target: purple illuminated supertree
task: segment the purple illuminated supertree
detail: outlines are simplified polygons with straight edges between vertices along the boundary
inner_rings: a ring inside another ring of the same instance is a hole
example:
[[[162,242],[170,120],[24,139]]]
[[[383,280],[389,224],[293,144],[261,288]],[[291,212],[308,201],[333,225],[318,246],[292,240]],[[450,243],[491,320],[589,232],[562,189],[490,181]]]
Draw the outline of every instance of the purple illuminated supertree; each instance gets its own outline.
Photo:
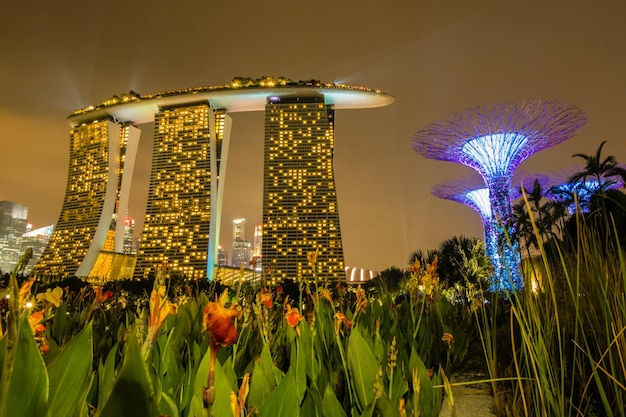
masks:
[[[458,162],[475,169],[483,178],[488,188],[492,216],[495,221],[494,239],[498,242],[499,257],[488,253],[494,263],[496,287],[500,289],[514,289],[523,287],[522,277],[519,270],[520,258],[517,242],[513,239],[511,195],[511,182],[514,171],[521,162],[536,152],[564,141],[572,137],[578,129],[586,123],[586,114],[578,107],[565,103],[553,101],[525,101],[521,102],[508,102],[488,107],[477,107],[468,109],[441,122],[429,124],[415,134],[412,142],[414,150],[426,158]]]
[[[610,190],[623,188],[625,185],[624,179],[618,175],[610,175],[601,177],[599,181],[596,177],[582,177],[579,179],[572,179],[579,176],[578,174],[583,171],[584,167],[570,167],[558,171],[550,175],[550,185],[545,194],[546,197],[564,204],[570,215],[574,215],[578,208],[582,214],[590,212],[590,201],[592,196],[599,192],[604,192]],[[626,167],[619,165],[619,169],[625,169]]]
[[[489,195],[489,191],[482,177],[476,175],[458,180],[450,181],[436,185],[432,190],[432,194],[440,198],[455,201],[465,205],[477,212],[480,217],[484,231],[484,237],[486,252],[492,260],[493,264],[501,264],[500,255],[498,249],[498,244],[494,230],[496,226],[492,213]],[[510,192],[511,198],[514,199],[520,195],[520,187],[511,187]],[[492,290],[496,289],[493,280],[492,281]],[[495,256],[498,260],[494,261]]]

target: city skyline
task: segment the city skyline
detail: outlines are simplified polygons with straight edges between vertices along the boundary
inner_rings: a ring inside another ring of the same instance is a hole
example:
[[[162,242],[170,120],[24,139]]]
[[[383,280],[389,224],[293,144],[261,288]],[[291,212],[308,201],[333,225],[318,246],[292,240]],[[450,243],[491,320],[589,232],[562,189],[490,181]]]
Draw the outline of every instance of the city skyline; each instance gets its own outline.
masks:
[[[61,210],[68,171],[69,150],[67,117],[72,111],[131,90],[142,93],[230,82],[233,76],[283,75],[292,79],[320,79],[380,89],[396,97],[393,105],[379,109],[340,112],[336,116],[335,174],[346,265],[381,270],[393,265],[404,267],[412,250],[436,248],[441,241],[456,235],[482,237],[482,224],[470,208],[431,196],[430,189],[438,183],[463,177],[472,170],[446,162],[426,160],[411,150],[411,138],[425,123],[441,120],[461,109],[507,100],[530,99],[561,100],[579,105],[589,116],[588,124],[571,140],[537,154],[520,165],[520,171],[540,173],[574,165],[573,152],[594,153],[601,142],[607,140],[603,155],[616,155],[618,162],[626,162],[626,148],[621,130],[622,115],[626,110],[622,92],[626,91],[626,58],[620,52],[626,42],[626,3],[609,0],[600,7],[580,0],[557,5],[536,1],[512,5],[490,0],[456,4],[362,1],[357,9],[349,3],[323,2],[311,6],[274,1],[266,14],[248,4],[196,4],[193,10],[161,1],[90,5],[86,18],[77,18],[76,11],[85,9],[79,2],[65,0],[54,4],[8,4],[0,30],[0,46],[5,55],[0,71],[0,144],[0,198],[29,206],[29,220],[37,227],[55,223]],[[231,150],[240,157],[229,161],[229,169],[242,175],[229,177],[221,224],[223,236],[228,236],[233,218],[246,218],[250,224],[261,224],[263,123],[261,114],[243,113],[235,115],[232,135],[242,138]],[[296,22],[295,26],[315,25],[328,34],[326,42],[312,42],[309,32],[279,30],[272,22]],[[146,201],[149,173],[139,160],[131,199]],[[151,127],[142,132],[142,146],[150,148]],[[265,42],[261,34],[276,33],[276,42]],[[139,222],[141,213],[129,212]],[[222,240],[222,247],[231,248],[230,242]]]

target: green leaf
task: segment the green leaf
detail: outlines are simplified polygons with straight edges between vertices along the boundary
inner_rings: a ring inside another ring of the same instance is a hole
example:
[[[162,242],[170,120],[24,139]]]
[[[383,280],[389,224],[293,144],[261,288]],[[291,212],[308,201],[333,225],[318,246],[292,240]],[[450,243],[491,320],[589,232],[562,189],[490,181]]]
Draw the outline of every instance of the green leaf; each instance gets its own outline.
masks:
[[[115,362],[118,346],[116,343],[107,355],[104,365],[100,364],[98,372],[98,394],[98,409],[102,409],[112,390],[115,376]]]
[[[82,331],[63,348],[58,356],[48,367],[48,376],[50,385],[48,405],[51,415],[55,417],[71,416],[89,387],[90,375],[93,353],[92,326],[90,322]]]
[[[375,407],[381,417],[399,417],[399,408],[394,406],[394,405],[386,394],[384,394],[376,400]]]
[[[224,417],[228,417],[232,416],[232,410],[230,404],[230,393],[233,389],[219,362],[216,359],[214,374],[215,398],[212,408],[212,412],[214,416]],[[194,393],[192,398],[189,416],[207,416],[207,412],[203,405],[203,393],[207,383],[210,365],[210,349],[207,349],[196,374],[194,384]]]
[[[87,388],[79,399],[78,404],[79,404],[72,415],[74,417],[89,417],[90,415],[88,404],[88,397],[96,377],[96,373],[92,372],[89,378],[89,381],[87,385]]]
[[[43,416],[49,415],[47,407],[48,387],[48,377],[44,362],[32,333],[28,320],[25,316],[20,320],[14,365],[8,389],[6,412],[6,417],[20,417]]]
[[[63,304],[61,304],[56,310],[51,328],[52,336],[59,344],[59,345],[63,345],[64,341],[66,337],[67,329],[70,322],[67,312]]]
[[[348,417],[344,410],[341,404],[336,397],[335,394],[330,385],[327,385],[326,389],[324,393],[322,408],[322,415],[325,417]]]
[[[152,417],[160,415],[153,391],[147,367],[141,355],[134,329],[129,334],[129,339],[123,363],[113,387],[112,391],[102,410],[100,417]]]
[[[292,365],[276,389],[269,396],[260,410],[260,417],[299,417],[300,413],[298,396],[293,394],[297,391],[296,378],[296,373],[294,368]]]
[[[250,379],[250,388],[248,398],[249,409],[255,406],[259,409],[261,409],[265,401],[283,378],[283,374],[274,364],[268,346],[264,345],[258,359],[255,361],[252,373]]]
[[[295,374],[294,379],[296,386],[296,392],[298,404],[299,404],[303,401],[307,386],[306,383],[306,367],[305,358],[300,345],[300,340],[296,338],[296,341],[292,344],[291,348],[290,367],[289,371],[293,370]]]
[[[374,383],[380,363],[376,359],[374,354],[366,341],[361,334],[358,326],[352,330],[348,343],[348,364],[353,380],[353,384],[360,406],[364,410],[374,402]]]

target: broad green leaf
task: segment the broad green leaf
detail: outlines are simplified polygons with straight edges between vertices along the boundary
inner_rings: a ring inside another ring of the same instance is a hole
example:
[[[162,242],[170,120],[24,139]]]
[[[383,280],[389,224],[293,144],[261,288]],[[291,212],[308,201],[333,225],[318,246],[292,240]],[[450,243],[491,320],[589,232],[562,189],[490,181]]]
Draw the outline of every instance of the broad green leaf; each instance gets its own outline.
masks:
[[[48,367],[48,376],[50,385],[48,403],[49,410],[52,416],[57,417],[71,416],[89,387],[93,353],[92,326],[91,321],[81,332],[64,347],[56,358]]]
[[[394,406],[394,405],[386,394],[383,394],[380,398],[376,399],[375,408],[378,412],[381,417],[399,417],[399,408]]]
[[[264,345],[258,358],[254,364],[253,371],[250,378],[250,388],[248,398],[249,409],[255,406],[259,409],[261,409],[265,401],[283,378],[282,372],[274,365],[268,346]]]
[[[269,396],[260,410],[260,417],[299,417],[300,414],[298,396],[293,394],[296,392],[297,388],[295,380],[296,378],[296,371],[291,366],[287,373],[278,386]]]
[[[104,365],[99,365],[98,376],[98,409],[102,409],[112,390],[115,376],[115,362],[118,346],[116,343],[107,355]]]
[[[131,332],[127,343],[127,347],[123,363],[113,387],[112,391],[102,410],[100,417],[154,417],[160,415],[152,387],[149,375],[148,370],[140,352],[135,332]]]
[[[47,407],[48,387],[48,377],[44,362],[32,333],[28,320],[25,316],[20,321],[18,333],[18,340],[15,346],[16,352],[13,370],[9,384],[6,408],[6,417],[21,417],[44,416],[49,415]]]
[[[301,417],[313,417],[324,416],[322,408],[322,399],[319,391],[315,383],[312,383],[307,391],[303,402],[300,408]]]
[[[322,415],[325,417],[348,417],[344,410],[342,406],[336,397],[334,392],[328,384],[324,393],[322,409]]]
[[[74,417],[90,417],[90,410],[88,406],[88,398],[90,390],[93,386],[94,382],[96,379],[96,372],[92,372],[89,377],[89,381],[87,385],[87,389],[86,389],[81,397],[78,402],[79,404],[72,415]],[[52,414],[51,417],[55,417]]]
[[[356,392],[359,403],[364,410],[374,402],[374,382],[380,365],[366,341],[361,334],[358,326],[352,330],[348,343],[348,356],[349,368],[351,371],[353,386]]]
[[[180,414],[177,406],[172,397],[167,394],[164,391],[161,395],[160,406],[161,412],[165,415],[169,417],[179,417]]]
[[[228,417],[232,416],[232,410],[230,404],[230,393],[233,389],[230,384],[228,379],[225,374],[220,363],[216,360],[214,373],[215,399],[212,408],[213,416]],[[194,393],[191,401],[190,416],[206,416],[207,412],[203,405],[203,394],[204,390],[207,386],[210,364],[210,350],[207,350],[201,362],[195,377],[194,386]]]
[[[299,404],[303,401],[307,386],[306,383],[306,367],[305,358],[300,345],[300,340],[296,338],[296,341],[292,344],[291,348],[290,367],[289,371],[293,370],[295,374],[294,377],[297,399]]]

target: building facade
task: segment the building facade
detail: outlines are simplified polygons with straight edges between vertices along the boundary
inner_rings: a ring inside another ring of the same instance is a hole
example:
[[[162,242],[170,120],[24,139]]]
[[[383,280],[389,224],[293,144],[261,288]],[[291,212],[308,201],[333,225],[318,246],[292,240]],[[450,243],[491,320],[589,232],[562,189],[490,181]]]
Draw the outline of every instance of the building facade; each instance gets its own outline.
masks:
[[[217,247],[209,248],[210,236],[217,234],[219,221],[212,209],[216,209],[218,175],[221,163],[226,112],[212,109],[207,102],[187,106],[163,109],[155,116],[155,127],[150,187],[145,220],[138,253],[135,277],[143,278],[154,272],[164,261],[170,271],[193,279],[206,278],[214,263],[209,266],[209,253],[214,253],[214,260],[217,256]]]
[[[70,164],[65,197],[60,215],[49,243],[33,271],[39,275],[95,277],[102,280],[130,277],[145,278],[167,263],[168,273],[194,279],[205,278],[212,279],[218,262],[218,248],[223,192],[231,124],[230,112],[266,111],[263,243],[260,256],[276,263],[279,278],[293,278],[301,276],[340,277],[343,273],[343,258],[332,163],[334,134],[333,127],[334,110],[381,107],[393,103],[393,97],[378,90],[323,83],[315,80],[293,82],[283,78],[263,77],[257,80],[237,78],[225,86],[191,88],[144,95],[133,92],[112,97],[97,105],[77,110],[67,119],[71,125],[70,144]],[[130,189],[140,134],[138,126],[154,122],[154,141],[149,192],[145,218],[136,256],[128,246],[128,225],[125,220],[128,213]],[[319,253],[315,271],[306,265],[308,252]]]
[[[345,277],[344,262],[333,163],[334,141],[334,107],[327,103],[323,94],[271,96],[268,100],[265,113],[264,175],[263,192],[263,224],[262,255],[265,266],[272,265],[271,279],[337,279]]]
[[[10,272],[16,265],[22,253],[20,245],[23,234],[27,232],[27,222],[28,208],[24,205],[8,201],[0,201],[0,271],[5,272]]]
[[[37,274],[60,277],[78,276],[85,277],[90,276],[106,241],[115,250],[122,252],[124,222],[116,222],[119,213],[127,213],[130,188],[140,132],[135,126],[120,123],[110,118],[105,120],[96,120],[73,127],[70,136],[70,164],[65,196],[60,215],[47,247],[40,258],[33,272]]]

